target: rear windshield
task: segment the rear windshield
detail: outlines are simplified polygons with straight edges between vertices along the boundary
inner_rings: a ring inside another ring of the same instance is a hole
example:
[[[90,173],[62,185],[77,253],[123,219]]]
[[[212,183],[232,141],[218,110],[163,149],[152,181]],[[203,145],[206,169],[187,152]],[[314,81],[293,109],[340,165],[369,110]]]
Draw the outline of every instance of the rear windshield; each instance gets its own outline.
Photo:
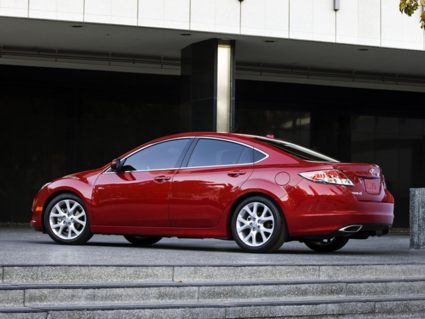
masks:
[[[283,151],[300,159],[309,161],[332,162],[340,162],[337,160],[329,157],[309,149],[298,145],[283,141],[274,139],[255,137],[254,139],[267,144],[273,147]]]

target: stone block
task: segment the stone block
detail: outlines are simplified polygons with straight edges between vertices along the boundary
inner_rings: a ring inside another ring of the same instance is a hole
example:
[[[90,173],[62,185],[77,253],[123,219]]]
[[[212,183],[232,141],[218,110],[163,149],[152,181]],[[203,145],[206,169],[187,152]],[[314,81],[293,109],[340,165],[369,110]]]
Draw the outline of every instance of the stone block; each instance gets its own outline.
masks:
[[[111,283],[116,282],[120,283],[127,282],[131,283],[148,281],[171,281],[172,277],[172,267],[140,267],[104,266],[33,266],[13,267],[5,266],[3,283]]]
[[[410,191],[410,249],[425,249],[425,188],[411,188]]]

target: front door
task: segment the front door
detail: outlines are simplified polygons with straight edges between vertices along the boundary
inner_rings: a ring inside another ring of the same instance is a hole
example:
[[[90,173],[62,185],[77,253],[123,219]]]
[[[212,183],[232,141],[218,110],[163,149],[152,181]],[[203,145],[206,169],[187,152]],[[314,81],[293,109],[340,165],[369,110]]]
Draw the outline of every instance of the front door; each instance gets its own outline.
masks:
[[[159,227],[166,227],[169,223],[168,215],[170,188],[173,177],[180,164],[186,150],[191,139],[186,138],[165,141],[145,147],[124,159],[124,165],[122,171],[116,172],[109,170],[100,175],[96,182],[93,195],[94,217],[93,224],[98,226]]]

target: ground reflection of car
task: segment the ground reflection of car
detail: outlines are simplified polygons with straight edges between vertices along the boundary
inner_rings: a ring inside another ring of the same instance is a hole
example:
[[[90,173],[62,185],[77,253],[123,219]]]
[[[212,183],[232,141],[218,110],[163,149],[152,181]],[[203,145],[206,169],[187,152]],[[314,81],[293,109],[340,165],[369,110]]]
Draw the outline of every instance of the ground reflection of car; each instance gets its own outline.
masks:
[[[34,199],[32,225],[36,229],[48,233],[53,240],[65,244],[82,244],[89,240],[93,234],[120,234],[133,244],[144,246],[152,245],[164,237],[178,237],[234,239],[242,249],[252,252],[263,252],[276,250],[286,241],[299,240],[315,251],[332,251],[342,248],[349,239],[365,239],[370,236],[387,234],[393,220],[394,199],[387,189],[381,170],[376,164],[343,163],[303,147],[276,139],[248,135],[198,132],[174,135],[158,139],[145,144],[98,169],[65,176],[43,186]]]

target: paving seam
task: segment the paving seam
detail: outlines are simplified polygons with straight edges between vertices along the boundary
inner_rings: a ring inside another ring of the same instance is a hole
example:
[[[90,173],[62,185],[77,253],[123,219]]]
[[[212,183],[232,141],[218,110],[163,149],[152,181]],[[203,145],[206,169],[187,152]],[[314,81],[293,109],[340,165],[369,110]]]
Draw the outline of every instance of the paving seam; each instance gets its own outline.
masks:
[[[37,307],[26,306],[24,307],[6,307],[2,309],[0,306],[0,314],[3,313],[39,313],[48,312],[48,311],[37,308]],[[63,310],[61,311],[65,311],[67,310]]]
[[[348,283],[346,282],[344,282],[343,291],[344,295],[347,296],[348,287]],[[359,284],[361,284],[360,282]]]
[[[26,303],[27,295],[25,288],[23,291],[23,306],[26,307]]]
[[[204,282],[200,281],[188,282],[151,282],[129,283],[105,284],[79,284],[11,284],[0,285],[0,290],[19,290],[23,289],[27,290],[34,289],[99,289],[132,288],[143,288],[180,287],[218,287],[222,286],[226,287],[235,286],[270,286],[283,285],[287,286],[292,285],[321,284],[333,284],[337,283],[354,284],[381,283],[399,283],[425,281],[425,277],[417,277],[415,278],[408,278],[368,279],[327,280],[313,281],[315,280],[292,281],[256,281],[252,282],[246,281],[208,281]]]
[[[34,310],[38,312],[49,311],[91,311],[114,310],[126,310],[149,309],[159,309],[198,308],[225,308],[267,306],[286,306],[309,305],[334,304],[350,304],[363,302],[375,303],[404,301],[408,302],[413,301],[425,301],[425,295],[413,295],[408,297],[396,297],[394,298],[376,297],[371,300],[369,296],[359,298],[331,299],[317,299],[277,301],[275,300],[255,300],[234,302],[234,301],[225,303],[221,302],[199,304],[194,302],[190,303],[147,304],[143,305],[133,304],[118,304],[114,305],[110,304],[98,305],[73,305],[66,307],[61,306],[57,307],[51,306],[35,306],[19,308],[5,308],[5,310],[0,309],[0,313],[10,311],[18,311],[23,309],[28,310]]]
[[[324,263],[306,264],[280,264],[276,263],[266,264],[178,264],[171,266],[168,264],[1,264],[0,267],[127,267],[125,268],[134,267],[206,267],[226,267],[230,268],[247,267],[314,267],[312,266],[321,267],[325,266],[330,267],[349,266],[353,267],[364,266],[398,266],[421,265],[425,265],[425,261],[423,262],[416,262],[402,263],[360,263],[356,264],[350,263],[344,263],[328,264]]]
[[[373,311],[376,315],[377,313],[377,302],[374,302],[373,305]]]

